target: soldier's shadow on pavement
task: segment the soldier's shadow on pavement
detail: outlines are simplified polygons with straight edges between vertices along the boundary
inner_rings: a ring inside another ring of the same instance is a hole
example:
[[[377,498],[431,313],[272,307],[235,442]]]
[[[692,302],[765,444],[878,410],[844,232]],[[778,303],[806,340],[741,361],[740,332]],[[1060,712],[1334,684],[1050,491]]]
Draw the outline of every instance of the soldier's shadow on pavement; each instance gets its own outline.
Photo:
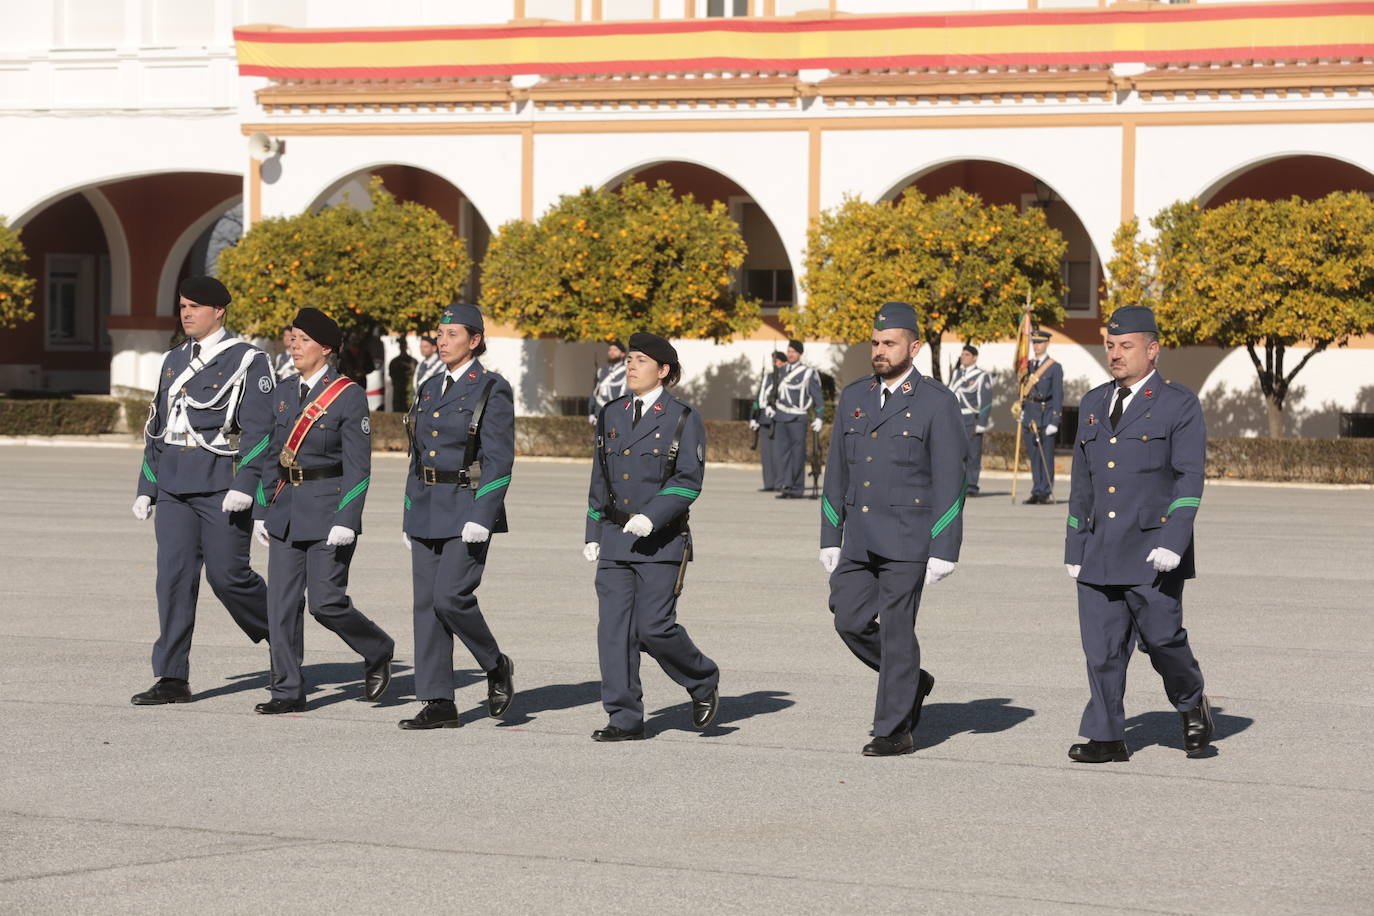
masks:
[[[522,691],[517,679],[515,697],[511,707],[504,718],[498,723],[498,727],[511,727],[524,725],[534,720],[540,713],[573,708],[586,705],[600,704],[600,681],[586,681],[579,683],[546,685]],[[484,697],[479,709],[478,718],[486,715],[486,706]],[[485,675],[480,677],[485,683]],[[464,713],[464,722],[468,721]]]
[[[927,703],[923,705],[921,719],[913,738],[916,749],[921,750],[936,746],[958,734],[965,732],[984,734],[1002,731],[1015,727],[1036,714],[1032,709],[1010,705],[1010,698],[984,698],[965,703]]]
[[[722,694],[716,719],[709,728],[699,733],[703,738],[727,735],[739,730],[730,724],[762,715],[774,714],[795,704],[787,692],[763,690],[741,695],[729,696]],[[646,738],[670,731],[698,732],[692,724],[690,702],[684,702],[652,711],[645,723]]]
[[[1184,749],[1182,726],[1178,713],[1174,711],[1154,711],[1130,717],[1126,721],[1125,739],[1132,752],[1156,745],[1181,751]],[[1199,760],[1218,755],[1216,743],[1244,730],[1255,722],[1252,718],[1223,714],[1223,707],[1212,705],[1212,714],[1215,731],[1212,744],[1200,755]]]

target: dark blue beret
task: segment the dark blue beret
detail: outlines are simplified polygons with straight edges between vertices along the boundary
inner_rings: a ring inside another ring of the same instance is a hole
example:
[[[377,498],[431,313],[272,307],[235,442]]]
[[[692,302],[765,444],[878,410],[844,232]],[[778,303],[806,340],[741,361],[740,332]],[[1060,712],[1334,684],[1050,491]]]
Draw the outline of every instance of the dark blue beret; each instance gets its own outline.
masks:
[[[218,280],[213,277],[205,276],[192,276],[182,280],[179,286],[179,295],[199,305],[224,308],[229,306],[231,297],[225,286]]]
[[[335,353],[339,352],[342,342],[342,334],[338,324],[322,311],[312,307],[305,307],[298,312],[291,326],[303,332],[318,344],[328,347]]]
[[[678,364],[678,355],[675,349],[669,341],[656,335],[644,332],[636,332],[630,336],[627,352],[640,351],[660,364]]]
[[[477,306],[464,303],[456,302],[445,308],[440,319],[440,324],[458,324],[473,328],[478,332],[484,333],[484,322],[482,312]]]
[[[874,320],[873,327],[877,330],[900,329],[908,329],[919,335],[920,331],[915,309],[908,303],[893,301],[888,301],[881,306]]]
[[[1149,308],[1144,306],[1123,306],[1113,312],[1108,322],[1108,333],[1115,335],[1144,332],[1149,333],[1158,333],[1158,329],[1153,311]]]

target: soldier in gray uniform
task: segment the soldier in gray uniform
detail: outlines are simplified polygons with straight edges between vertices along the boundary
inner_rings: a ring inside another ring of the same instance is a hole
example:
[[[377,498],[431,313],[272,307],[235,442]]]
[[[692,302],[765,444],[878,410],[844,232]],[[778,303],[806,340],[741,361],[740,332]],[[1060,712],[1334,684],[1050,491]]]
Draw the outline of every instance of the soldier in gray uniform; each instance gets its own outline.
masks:
[[[1062,417],[1063,391],[1063,368],[1057,361],[1046,355],[1050,334],[1037,328],[1031,336],[1034,353],[1029,362],[1027,376],[1022,381],[1020,407],[1020,427],[1032,472],[1032,493],[1024,504],[1047,504],[1051,502],[1054,480],[1055,437]]]
[[[598,414],[605,405],[623,396],[626,391],[626,347],[620,340],[614,340],[607,345],[607,355],[608,365],[597,370],[595,383],[589,398],[589,420],[591,424],[596,425]]]
[[[960,364],[952,376],[949,387],[959,403],[967,441],[967,496],[974,497],[978,495],[981,466],[982,436],[992,424],[991,418],[992,392],[990,375],[977,366],[978,349],[970,344],[965,344],[961,352]]]
[[[293,329],[287,327],[282,334],[282,350],[275,358],[273,366],[276,382],[282,382],[298,375],[291,352],[291,344]]]
[[[436,337],[428,334],[421,336],[419,348],[421,357],[414,370],[411,389],[413,397],[428,380],[441,372],[444,366],[438,354]]]
[[[514,697],[512,660],[502,653],[482,614],[476,594],[482,578],[492,534],[508,532],[503,500],[511,480],[514,451],[513,393],[507,380],[485,369],[478,358],[486,351],[483,314],[476,306],[456,302],[443,311],[436,341],[444,369],[418,391],[407,422],[412,441],[404,499],[403,538],[412,555],[416,697],[426,704],[415,717],[400,721],[401,729],[454,728],[461,724],[453,697],[453,639],[455,634],[488,676],[488,713],[495,718],[506,714]]]
[[[871,742],[862,749],[865,757],[910,754],[923,700],[933,687],[934,678],[920,667],[920,648],[913,628],[923,589],[952,573],[960,555],[964,493],[965,438],[957,400],[944,385],[919,373],[912,363],[922,344],[915,310],[907,303],[886,302],[876,315],[871,343],[873,374],[848,385],[840,395],[824,479],[819,560],[830,577],[830,604],[836,630],[858,659],[879,673]]]
[[[593,740],[607,742],[643,739],[643,696],[639,674],[640,650],[650,653],[669,677],[688,691],[694,725],[703,730],[713,722],[719,707],[719,667],[700,652],[676,618],[677,600],[692,550],[687,511],[700,494],[704,474],[705,428],[700,414],[667,392],[681,375],[677,352],[667,340],[645,332],[630,337],[627,363],[628,395],[602,407],[597,426],[597,459],[592,466],[583,557],[597,565],[596,584],[599,605],[598,640],[603,705],[609,716],[609,725],[592,733]]]
[[[824,408],[822,388],[818,371],[799,362],[805,347],[801,341],[790,339],[786,353],[787,365],[782,371],[777,384],[777,399],[773,419],[775,431],[775,458],[779,499],[803,498],[805,494],[807,411],[814,409],[815,415],[810,425],[811,429],[818,432],[822,427]]]
[[[1213,736],[1213,722],[1201,672],[1181,622],[1184,581],[1195,576],[1193,535],[1204,483],[1206,432],[1198,397],[1182,386],[1161,378],[1155,368],[1160,348],[1154,314],[1145,306],[1117,308],[1109,320],[1106,341],[1109,371],[1115,380],[1091,391],[1082,399],[1073,460],[1065,555],[1067,571],[1077,582],[1079,620],[1091,694],[1078,731],[1088,742],[1072,745],[1068,755],[1076,761],[1096,763],[1130,759],[1124,739],[1124,694],[1128,663],[1137,636],[1162,680],[1169,701],[1181,715],[1186,755],[1201,757]]]
[[[772,368],[762,375],[751,413],[750,430],[761,434],[758,438],[763,481],[761,492],[772,492],[778,489],[778,469],[776,429],[774,422],[778,392],[778,381],[786,364],[786,355],[780,351],[773,351],[772,356]]]
[[[131,697],[135,706],[190,702],[189,659],[202,566],[212,589],[241,629],[256,643],[268,637],[266,585],[249,564],[251,509],[268,456],[274,376],[268,355],[222,328],[231,295],[217,279],[191,276],[180,284],[179,319],[188,339],[165,354],[145,430],[145,446],[132,513],[142,522],[156,511],[158,634],[152,653],[153,674],[159,679],[150,689]]]
[[[308,594],[311,614],[364,658],[365,698],[378,699],[390,683],[394,642],[382,629],[355,608],[346,592],[370,476],[371,447],[369,414],[364,390],[332,368],[326,360],[341,344],[340,327],[319,309],[303,308],[294,319],[293,355],[301,379],[278,389],[270,454],[279,458],[277,479],[270,488],[260,488],[254,510],[254,536],[269,549],[269,623],[275,680],[270,686],[271,699],[254,707],[262,715],[304,710],[306,685],[302,674],[304,597]]]

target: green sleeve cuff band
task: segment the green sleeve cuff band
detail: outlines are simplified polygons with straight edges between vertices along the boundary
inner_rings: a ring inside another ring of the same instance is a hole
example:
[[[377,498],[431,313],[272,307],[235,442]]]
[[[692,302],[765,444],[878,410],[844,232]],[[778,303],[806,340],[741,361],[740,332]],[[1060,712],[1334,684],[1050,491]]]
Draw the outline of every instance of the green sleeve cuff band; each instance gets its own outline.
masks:
[[[157,483],[157,478],[145,458],[142,464],[142,472],[145,478],[151,483]]]
[[[1068,526],[1076,530],[1079,529],[1080,523],[1078,518],[1074,516],[1070,515],[1067,520]]]
[[[659,491],[658,495],[674,495],[683,497],[689,500],[694,500],[699,497],[701,491],[682,487],[669,487]]]
[[[258,505],[265,507],[268,505],[263,485],[259,479],[256,489],[255,499]]]
[[[241,467],[249,463],[267,448],[270,442],[270,435],[263,437],[261,441],[246,454],[239,459],[238,464]]]
[[[980,416],[989,413],[991,408],[991,403],[985,405],[980,409],[979,414]]]
[[[404,498],[404,506],[405,510],[410,510],[412,507],[412,498],[407,494]]]
[[[507,487],[510,483],[511,479],[511,475],[507,475],[483,485],[474,495],[474,501],[491,492]]]
[[[1200,508],[1200,497],[1184,497],[1173,500],[1165,514],[1170,516],[1176,509],[1183,508],[1191,508],[1196,509]]]
[[[960,513],[964,504],[967,486],[966,481],[961,486],[959,496],[951,507],[936,521],[931,530],[931,538],[933,539],[939,536],[942,532]]]
[[[601,521],[603,517],[602,513],[595,509],[596,508],[589,507],[587,511],[587,517],[595,521]]]
[[[341,511],[351,502],[362,494],[367,488],[370,481],[370,477],[364,479],[350,490],[341,500],[336,511]]]
[[[823,514],[833,527],[837,528],[841,527],[839,514],[830,503],[827,497],[822,495],[821,506]]]

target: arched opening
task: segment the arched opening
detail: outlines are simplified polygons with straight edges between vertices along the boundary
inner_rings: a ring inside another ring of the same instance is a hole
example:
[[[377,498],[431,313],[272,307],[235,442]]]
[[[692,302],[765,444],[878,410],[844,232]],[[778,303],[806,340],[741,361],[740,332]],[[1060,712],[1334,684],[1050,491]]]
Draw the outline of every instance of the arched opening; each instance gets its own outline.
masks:
[[[1199,197],[1205,207],[1216,207],[1239,199],[1274,200],[1297,196],[1306,200],[1314,200],[1337,191],[1356,191],[1374,195],[1374,174],[1346,161],[1326,156],[1301,154],[1272,159],[1246,166],[1222,178]]]

